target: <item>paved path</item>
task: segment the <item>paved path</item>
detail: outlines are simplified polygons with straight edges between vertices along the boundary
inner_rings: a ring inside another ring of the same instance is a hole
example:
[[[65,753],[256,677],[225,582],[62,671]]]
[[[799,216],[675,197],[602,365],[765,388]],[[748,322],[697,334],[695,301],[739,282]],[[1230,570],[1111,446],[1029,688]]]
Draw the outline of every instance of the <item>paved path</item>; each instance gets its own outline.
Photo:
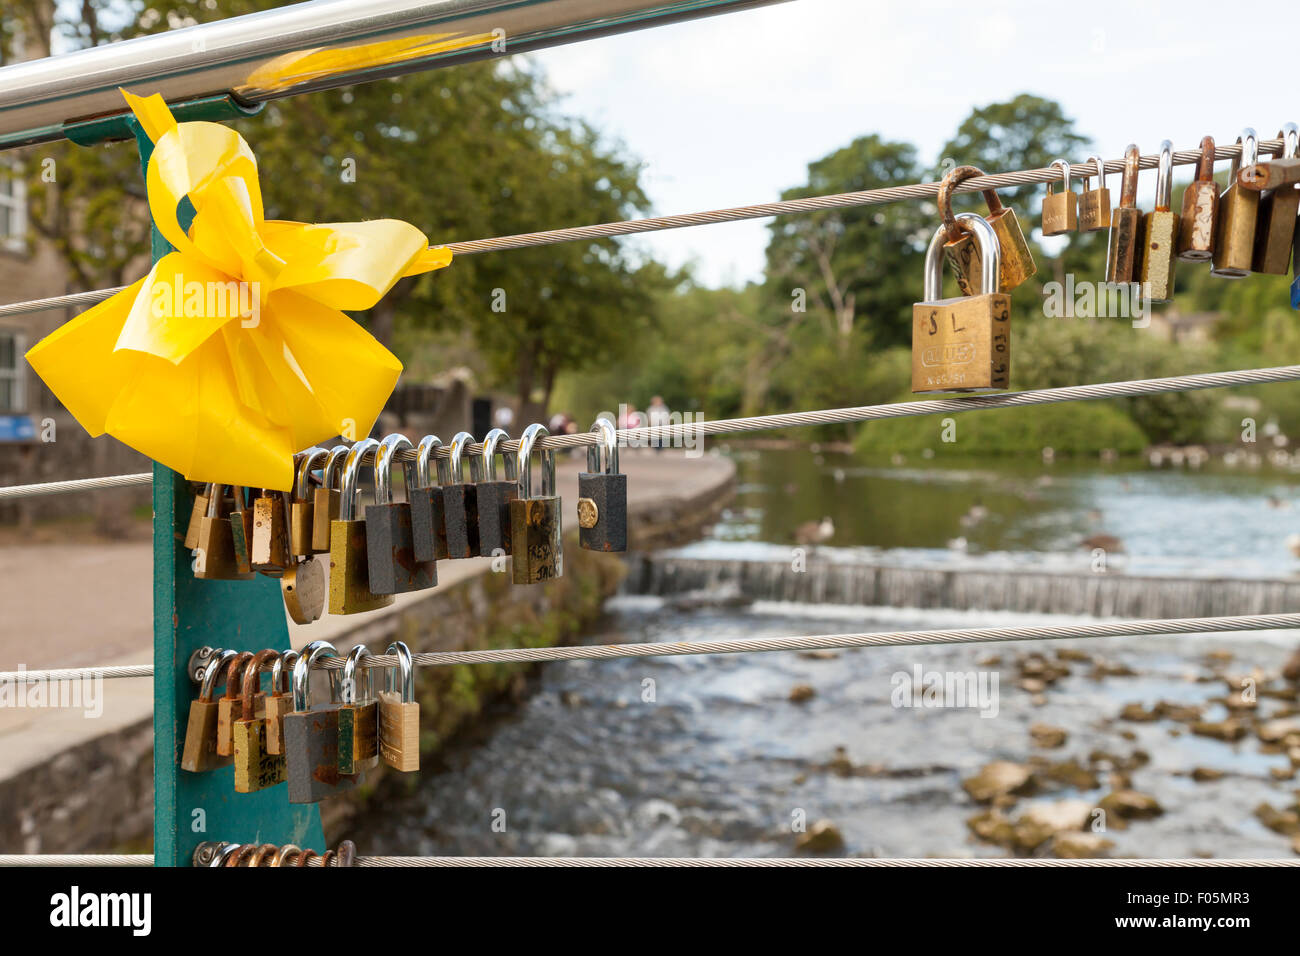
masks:
[[[76,544],[55,543],[0,547],[0,596],[4,610],[0,617],[0,670],[124,665],[152,662],[152,545],[145,540],[120,543]],[[147,717],[152,712],[152,680],[144,678],[103,681],[102,715],[90,720],[80,709],[36,709],[0,707],[0,779],[41,761],[78,742],[128,726]],[[677,498],[687,499],[729,482],[735,471],[730,460],[711,455],[686,460],[680,450],[622,452],[621,469],[629,475],[629,512],[657,511]],[[294,648],[316,639],[331,640],[343,649],[352,645],[346,634],[429,596],[430,590],[399,596],[393,606],[377,612],[352,616],[325,615],[311,626],[288,625]],[[439,562],[439,588],[446,588],[490,569],[490,558]],[[560,461],[557,478],[565,504],[566,526],[576,520],[576,475],[586,465],[575,457]]]

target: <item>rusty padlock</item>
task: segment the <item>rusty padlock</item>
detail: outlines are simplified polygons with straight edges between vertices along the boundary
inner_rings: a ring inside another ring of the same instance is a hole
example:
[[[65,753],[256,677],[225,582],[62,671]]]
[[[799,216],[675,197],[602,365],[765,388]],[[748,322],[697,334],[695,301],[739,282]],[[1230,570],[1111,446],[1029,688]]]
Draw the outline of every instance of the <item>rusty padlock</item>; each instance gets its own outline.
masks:
[[[1260,193],[1255,248],[1252,267],[1254,272],[1262,274],[1285,275],[1289,270],[1296,229],[1297,214],[1300,209],[1300,188],[1293,184],[1285,184]],[[1279,133],[1284,145],[1281,159],[1294,161],[1300,153],[1300,128],[1294,123],[1287,123]]]
[[[1214,167],[1216,146],[1212,136],[1204,136],[1200,145],[1201,152],[1194,181],[1185,189],[1179,223],[1178,258],[1183,261],[1202,262],[1212,258],[1216,233],[1219,200],[1218,187],[1214,179]]]
[[[983,294],[980,244],[964,229],[957,225],[951,206],[952,192],[958,184],[968,179],[986,175],[978,167],[958,166],[945,175],[938,192],[937,202],[946,227],[948,240],[942,250],[952,264],[959,287],[965,296],[977,296]],[[1030,249],[1013,210],[1003,205],[995,189],[981,191],[989,211],[983,218],[993,229],[998,242],[1000,261],[999,292],[1009,293],[1037,272]]]
[[[289,803],[314,803],[342,792],[355,788],[361,777],[340,774],[338,768],[338,702],[332,694],[328,703],[312,705],[310,698],[310,672],[316,661],[323,656],[338,657],[337,651],[327,641],[312,641],[304,647],[293,667],[294,711],[284,716],[283,722]],[[331,689],[335,686],[334,671],[330,671]]]

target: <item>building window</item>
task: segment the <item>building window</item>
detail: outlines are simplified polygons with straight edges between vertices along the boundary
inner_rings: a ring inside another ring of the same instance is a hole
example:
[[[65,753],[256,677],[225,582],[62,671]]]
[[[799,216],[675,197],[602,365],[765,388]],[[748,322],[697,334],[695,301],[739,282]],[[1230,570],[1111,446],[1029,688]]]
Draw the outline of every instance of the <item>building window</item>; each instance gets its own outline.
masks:
[[[22,178],[15,173],[0,169],[0,249],[15,252],[25,252],[27,247],[26,234],[27,230],[26,185]]]
[[[14,414],[26,412],[25,349],[25,336],[15,331],[0,329],[0,414]]]

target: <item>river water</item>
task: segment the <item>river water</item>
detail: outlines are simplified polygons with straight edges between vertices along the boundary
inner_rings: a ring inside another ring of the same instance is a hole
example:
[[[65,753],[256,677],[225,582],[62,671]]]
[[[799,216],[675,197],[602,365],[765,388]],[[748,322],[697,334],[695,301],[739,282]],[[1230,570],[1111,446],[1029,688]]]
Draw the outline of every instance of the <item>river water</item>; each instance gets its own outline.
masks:
[[[780,856],[794,854],[801,826],[828,819],[843,836],[839,854],[887,856],[1002,856],[1011,851],[972,837],[966,821],[981,811],[960,784],[992,760],[1035,763],[1036,790],[1007,803],[1012,818],[1036,804],[1079,798],[1095,805],[1119,784],[1151,795],[1165,812],[1127,825],[1111,816],[1103,832],[1114,856],[1290,856],[1290,837],[1264,827],[1254,811],[1262,803],[1281,809],[1295,803],[1296,779],[1274,779],[1291,765],[1285,752],[1266,752],[1253,732],[1232,743],[1190,733],[1187,719],[1119,720],[1124,705],[1192,705],[1211,723],[1227,717],[1225,678],[1252,674],[1264,689],[1298,639],[1293,633],[1267,633],[846,651],[811,656],[783,653],[545,664],[524,702],[498,708],[471,733],[451,744],[409,792],[395,786],[352,835],[367,853],[478,855]],[[708,536],[682,553],[725,557],[788,554],[796,526],[828,516],[836,528],[823,555],[900,562],[1088,567],[1078,540],[1103,531],[1123,540],[1127,568],[1144,573],[1293,575],[1298,565],[1284,543],[1296,521],[1291,475],[1275,471],[1203,471],[995,464],[940,468],[881,465],[806,451],[736,452],[740,482],[734,506]],[[684,610],[653,597],[625,595],[610,600],[604,625],[588,642],[708,640],[800,634],[982,626],[1062,619],[1003,614],[764,603]],[[897,707],[896,687],[917,672],[976,673],[998,684],[983,707]],[[1027,656],[1040,653],[1064,674],[1040,692],[1020,687]],[[1064,744],[1044,749],[1028,732],[1037,723],[1065,731]],[[1256,713],[1289,716],[1296,704],[1263,694]],[[791,690],[809,687],[811,699],[792,703]]]

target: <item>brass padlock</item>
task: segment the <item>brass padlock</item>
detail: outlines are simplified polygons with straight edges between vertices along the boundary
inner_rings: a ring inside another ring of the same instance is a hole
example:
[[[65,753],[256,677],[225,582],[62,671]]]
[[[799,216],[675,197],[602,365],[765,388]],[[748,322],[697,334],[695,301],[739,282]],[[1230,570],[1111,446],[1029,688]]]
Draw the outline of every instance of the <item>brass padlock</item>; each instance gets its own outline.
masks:
[[[253,530],[251,556],[251,563],[254,570],[274,576],[281,574],[290,566],[287,494],[277,490],[264,488],[261,495],[256,498],[253,508]]]
[[[344,463],[349,450],[349,446],[341,444],[333,447],[328,454],[322,469],[321,486],[313,491],[312,549],[313,553],[329,553],[331,523],[338,518],[341,495],[339,488]]]
[[[271,674],[270,690],[265,699],[266,735],[266,750],[272,754],[283,754],[283,717],[294,709],[291,682],[291,668],[299,656],[297,652],[289,650],[279,654],[274,662]]]
[[[509,434],[501,428],[492,428],[483,440],[484,479],[477,486],[478,529],[480,553],[484,556],[499,556],[512,554],[512,545],[510,531],[509,502],[518,496],[518,488],[515,457],[503,452],[501,456],[505,464],[505,479],[498,479],[496,468],[496,451],[499,441],[509,441]]]
[[[414,669],[410,651],[405,643],[398,641],[389,645],[385,654],[398,656],[398,668],[389,668],[386,674],[385,689],[379,696],[380,753],[385,764],[401,772],[413,772],[419,770],[419,705],[414,696]],[[399,676],[400,687],[394,687],[394,676]]]
[[[320,618],[324,611],[326,599],[326,578],[323,561],[313,554],[303,558],[293,558],[294,563],[279,576],[281,592],[288,615],[293,622],[300,625],[312,623]]]
[[[1254,273],[1284,275],[1289,271],[1293,241],[1295,237],[1297,214],[1300,209],[1300,188],[1293,184],[1285,184],[1260,193],[1256,234],[1256,243],[1252,266]],[[1288,122],[1278,134],[1283,144],[1282,160],[1294,160],[1300,152],[1300,127]]]
[[[234,502],[230,515],[230,521],[236,569],[242,574],[252,574],[252,546],[253,512],[252,503],[245,488],[233,485],[232,492]]]
[[[213,486],[209,483],[203,486],[202,490],[196,494],[193,501],[189,520],[183,543],[186,549],[192,551],[198,546],[198,536],[201,520],[208,513],[208,506],[211,499]]]
[[[532,424],[525,429],[517,450],[518,497],[509,503],[512,541],[512,580],[517,584],[538,583],[560,577],[562,573],[562,502],[556,491],[554,451],[544,449],[541,453],[543,477],[540,496],[532,497],[531,456],[537,438],[550,434],[542,424]]]
[[[998,292],[947,299],[942,299],[942,264],[939,253],[946,243],[947,225],[941,225],[930,242],[925,261],[924,301],[913,305],[912,392],[984,391],[1009,387],[1010,352],[1009,294]],[[996,288],[999,252],[996,235],[985,220],[974,214],[958,214],[956,227],[969,229],[981,247],[982,276],[981,287]]]
[[[408,500],[411,506],[412,548],[416,561],[429,562],[447,558],[448,554],[445,527],[443,488],[450,480],[447,459],[435,456],[442,443],[436,435],[425,435],[417,445],[416,474],[415,488],[408,485]],[[433,473],[430,466],[431,461],[436,462],[437,484],[433,480]]]
[[[981,277],[985,271],[981,266],[979,245],[967,232],[956,225],[951,206],[952,191],[963,180],[984,175],[983,171],[973,166],[959,166],[950,171],[941,182],[937,201],[949,237],[943,251],[953,265],[958,284],[964,295],[973,296],[982,294]],[[994,229],[1000,256],[999,290],[1008,293],[1036,273],[1036,265],[1013,210],[1003,205],[995,190],[987,189],[982,192],[989,211],[985,221]]]
[[[260,689],[260,672],[263,665],[278,659],[278,653],[269,649],[258,653],[246,664],[241,680],[241,715],[233,726],[234,790],[240,793],[252,793],[285,781],[285,761],[282,755],[273,754],[268,750],[264,697]],[[263,699],[263,710],[259,715],[256,701],[259,697]]]
[[[233,724],[242,714],[242,674],[248,663],[255,656],[250,652],[241,652],[229,665],[227,672],[225,693],[218,700],[218,713],[216,751],[223,756],[233,756]]]
[[[1253,262],[1260,193],[1242,188],[1237,178],[1240,167],[1256,164],[1258,157],[1258,141],[1254,130],[1246,127],[1237,142],[1241,144],[1241,154],[1233,159],[1227,187],[1220,196],[1215,249],[1213,254],[1211,274],[1223,278],[1241,278],[1249,275]]]
[[[354,788],[360,777],[340,774],[338,770],[338,702],[333,698],[326,704],[312,705],[310,698],[310,671],[321,656],[338,657],[335,647],[324,641],[312,641],[304,647],[293,667],[294,710],[283,718],[284,746],[287,769],[289,803],[312,803]],[[336,671],[329,671],[332,690],[335,684]]]
[[[1139,278],[1142,284],[1142,295],[1154,302],[1168,302],[1173,296],[1174,267],[1179,226],[1178,216],[1171,209],[1173,142],[1164,139],[1160,150],[1156,193],[1153,212],[1143,214],[1142,225],[1143,244]]]
[[[255,574],[238,571],[230,519],[221,514],[226,505],[223,485],[214,485],[212,497],[209,501],[207,514],[201,519],[194,555],[193,568],[196,577],[205,580],[251,580]]]
[[[191,703],[183,745],[180,768],[189,772],[205,772],[230,764],[231,758],[217,753],[218,702],[213,699],[217,680],[226,672],[231,661],[238,656],[238,651],[224,650],[213,656],[205,667],[199,697]]]
[[[1141,231],[1141,213],[1136,204],[1137,190],[1140,167],[1140,153],[1136,145],[1130,143],[1125,152],[1125,164],[1122,177],[1120,205],[1112,211],[1108,247],[1107,281],[1113,283],[1131,283],[1139,279]]]
[[[1043,236],[1054,236],[1078,230],[1078,195],[1070,189],[1070,165],[1065,159],[1054,159],[1050,165],[1062,169],[1063,191],[1052,193],[1052,183],[1047,183],[1047,194],[1043,199],[1041,218]]]
[[[1182,211],[1179,222],[1178,258],[1183,261],[1199,262],[1211,260],[1213,254],[1217,224],[1219,197],[1217,184],[1214,179],[1215,142],[1212,136],[1204,136],[1200,145],[1201,152],[1195,179],[1186,189],[1183,196]]]
[[[379,443],[370,437],[354,444],[348,453],[343,472],[339,518],[331,522],[330,541],[329,612],[333,614],[350,614],[368,611],[391,605],[396,598],[391,594],[376,594],[370,589],[368,574],[367,535],[364,520],[357,517],[361,470],[365,456],[378,449]]]
[[[305,557],[314,553],[312,540],[313,528],[314,494],[310,485],[311,472],[318,464],[328,457],[329,453],[326,449],[314,447],[296,455],[297,470],[293,497],[290,506],[290,552],[292,557]]]
[[[1087,161],[1095,165],[1098,184],[1096,189],[1091,188],[1091,177],[1085,177],[1083,189],[1078,199],[1080,231],[1097,231],[1109,228],[1111,216],[1111,204],[1110,193],[1105,183],[1105,164],[1100,156],[1090,156]]]
[[[340,704],[338,711],[338,766],[340,774],[353,775],[373,769],[379,762],[379,725],[378,702],[374,693],[373,668],[366,668],[366,689],[363,693],[358,685],[357,667],[363,657],[370,656],[365,644],[357,644],[348,653],[342,673]]]

